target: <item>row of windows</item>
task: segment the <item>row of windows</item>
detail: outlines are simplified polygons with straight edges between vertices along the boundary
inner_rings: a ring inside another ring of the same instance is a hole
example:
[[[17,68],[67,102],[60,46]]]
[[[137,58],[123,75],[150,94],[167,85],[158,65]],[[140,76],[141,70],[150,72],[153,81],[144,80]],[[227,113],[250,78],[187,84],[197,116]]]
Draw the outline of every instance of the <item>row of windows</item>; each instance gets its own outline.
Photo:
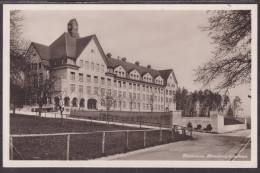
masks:
[[[171,87],[175,88],[175,84],[173,84],[167,83],[168,88],[169,87]]]
[[[146,101],[155,102],[163,102],[164,98],[164,97],[155,96],[142,94],[129,92],[130,93],[126,93],[124,90],[123,92],[121,91],[114,90],[113,92],[113,96],[116,97],[127,98],[125,97],[129,96],[129,99],[138,100],[142,99],[142,100]],[[106,89],[102,88],[101,87],[100,92],[98,87],[94,87],[92,93],[92,89],[91,86],[86,86],[86,91],[84,91],[88,94],[93,94],[98,95],[99,93],[102,95],[104,95],[106,91],[107,96],[108,95],[112,95],[112,90],[110,89],[104,90]],[[84,85],[79,85],[78,89],[79,93],[84,93],[83,86]],[[71,92],[75,92],[76,91],[75,86],[75,84],[71,84],[70,88]],[[167,98],[166,96],[166,102],[171,102],[173,101],[172,98]]]
[[[80,67],[81,67],[87,70],[92,69],[90,70],[95,71],[99,72],[99,71],[103,73],[105,70],[105,69],[104,65],[101,65],[97,63],[91,62],[90,64],[89,61],[86,61],[80,60]]]
[[[131,91],[131,89],[139,91],[141,90],[141,86],[142,87],[142,91],[158,93],[157,92],[160,94],[163,94],[164,89],[160,88],[153,87],[149,86],[142,85],[130,83],[128,83],[128,87]],[[126,89],[127,82],[123,82],[115,80],[114,81],[114,87],[122,88]],[[84,82],[84,77],[82,73],[79,73],[79,80],[80,82]],[[101,85],[105,85],[106,84],[105,80],[106,81],[104,77],[101,77],[100,79],[100,83]],[[86,81],[87,83],[91,83],[91,75],[86,75]],[[167,95],[173,95],[174,93],[174,91],[165,89]],[[94,76],[94,82],[95,84],[99,84],[98,76]],[[75,72],[71,72],[71,80],[75,80]],[[111,86],[111,79],[109,78],[107,78],[107,86]]]
[[[32,63],[31,65],[31,69],[34,70],[41,69],[42,65],[41,63]]]

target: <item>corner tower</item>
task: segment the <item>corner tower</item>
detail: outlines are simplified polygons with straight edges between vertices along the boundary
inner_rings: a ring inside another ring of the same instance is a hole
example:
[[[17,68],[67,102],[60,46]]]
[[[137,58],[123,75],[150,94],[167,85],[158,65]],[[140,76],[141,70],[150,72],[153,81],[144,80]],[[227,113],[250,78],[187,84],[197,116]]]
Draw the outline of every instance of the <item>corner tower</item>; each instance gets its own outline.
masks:
[[[68,31],[70,35],[74,38],[79,38],[78,28],[78,24],[76,20],[77,19],[71,19],[68,23]]]

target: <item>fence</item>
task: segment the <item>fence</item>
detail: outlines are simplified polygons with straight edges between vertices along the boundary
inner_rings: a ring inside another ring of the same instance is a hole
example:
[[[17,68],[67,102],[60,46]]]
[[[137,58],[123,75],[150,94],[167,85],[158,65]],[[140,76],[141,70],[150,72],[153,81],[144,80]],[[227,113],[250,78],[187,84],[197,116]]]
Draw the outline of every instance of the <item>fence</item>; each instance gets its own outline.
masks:
[[[119,122],[123,124],[125,123],[130,124],[139,124],[141,128],[141,125],[146,125],[171,128],[172,124],[172,117],[171,112],[133,112],[115,111],[111,111],[107,114],[106,112],[102,111],[71,111],[70,116],[72,117],[86,119],[97,120],[109,122]]]
[[[179,126],[175,126],[171,129],[155,130],[133,130],[121,131],[123,130],[115,131],[103,131],[80,133],[68,133],[46,134],[38,134],[16,135],[10,135],[10,159],[13,160],[84,160],[91,159],[113,154],[121,153],[142,148],[183,140],[189,138],[192,134],[184,128]]]

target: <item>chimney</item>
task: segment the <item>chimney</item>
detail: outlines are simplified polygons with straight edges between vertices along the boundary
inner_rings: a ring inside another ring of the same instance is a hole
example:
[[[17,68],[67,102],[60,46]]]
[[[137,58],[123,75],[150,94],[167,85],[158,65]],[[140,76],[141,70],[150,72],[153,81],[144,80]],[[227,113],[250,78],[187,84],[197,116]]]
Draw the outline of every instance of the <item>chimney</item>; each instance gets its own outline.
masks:
[[[126,60],[126,57],[123,57],[122,60],[124,62],[126,62],[127,58]]]
[[[151,69],[151,65],[147,65],[147,68]]]
[[[141,62],[137,61],[134,63],[138,66],[141,64],[139,63]]]
[[[111,53],[107,53],[106,55],[109,59],[110,57],[111,59],[112,55]]]

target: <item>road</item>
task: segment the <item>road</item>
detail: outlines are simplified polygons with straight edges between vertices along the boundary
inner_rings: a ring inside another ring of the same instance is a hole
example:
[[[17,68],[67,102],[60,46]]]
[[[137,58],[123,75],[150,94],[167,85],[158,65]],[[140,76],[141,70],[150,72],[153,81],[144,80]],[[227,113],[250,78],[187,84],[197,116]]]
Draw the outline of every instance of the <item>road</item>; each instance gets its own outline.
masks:
[[[110,156],[102,159],[107,160],[250,160],[251,144],[249,140],[251,134],[250,130],[243,130],[232,133],[224,134],[219,134],[197,133],[199,132],[193,133],[194,139],[185,141],[181,141],[163,145],[144,149],[123,154],[119,154],[114,156]]]

